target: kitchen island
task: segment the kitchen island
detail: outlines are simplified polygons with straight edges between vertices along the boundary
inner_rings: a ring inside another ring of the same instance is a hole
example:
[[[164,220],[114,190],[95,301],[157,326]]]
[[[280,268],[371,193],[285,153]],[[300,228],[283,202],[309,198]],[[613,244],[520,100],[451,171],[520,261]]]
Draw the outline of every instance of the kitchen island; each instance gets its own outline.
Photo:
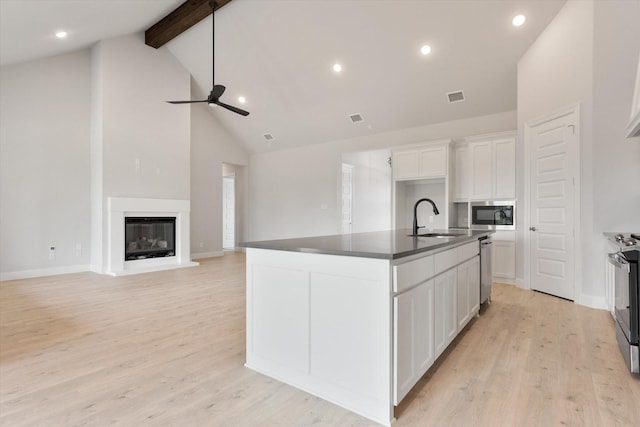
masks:
[[[411,230],[387,231],[243,243],[247,250],[246,367],[301,389],[385,425],[390,425],[394,418],[394,408],[402,399],[479,309],[479,238],[488,235],[490,231],[447,230],[438,237],[410,237]]]

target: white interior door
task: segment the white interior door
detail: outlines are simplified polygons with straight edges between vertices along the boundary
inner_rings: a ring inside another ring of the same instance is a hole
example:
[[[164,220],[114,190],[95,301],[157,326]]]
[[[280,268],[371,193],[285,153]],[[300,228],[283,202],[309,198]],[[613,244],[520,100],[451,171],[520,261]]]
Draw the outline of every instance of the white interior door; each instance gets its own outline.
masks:
[[[353,180],[354,166],[344,163],[342,165],[342,212],[341,216],[342,224],[342,234],[349,234],[352,232],[353,220],[353,216],[352,212],[353,206]]]
[[[571,110],[529,127],[530,191],[529,209],[530,229],[526,231],[529,235],[530,270],[531,288],[537,290],[571,300],[575,300],[575,250],[574,215],[576,194],[575,189],[575,176],[577,169],[577,111]]]
[[[235,176],[224,176],[223,179],[223,249],[235,249]]]

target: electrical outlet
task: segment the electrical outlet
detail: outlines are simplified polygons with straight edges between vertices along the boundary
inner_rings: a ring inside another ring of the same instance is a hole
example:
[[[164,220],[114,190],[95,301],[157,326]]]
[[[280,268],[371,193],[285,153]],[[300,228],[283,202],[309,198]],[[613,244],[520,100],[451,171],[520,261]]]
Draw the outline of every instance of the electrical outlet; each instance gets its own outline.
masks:
[[[49,250],[49,260],[51,261],[55,260],[55,247],[53,246],[51,246]]]
[[[81,243],[77,243],[76,246],[76,256],[78,257],[82,256],[82,245]]]
[[[203,248],[204,244],[205,243],[201,242],[199,244],[200,248]]]

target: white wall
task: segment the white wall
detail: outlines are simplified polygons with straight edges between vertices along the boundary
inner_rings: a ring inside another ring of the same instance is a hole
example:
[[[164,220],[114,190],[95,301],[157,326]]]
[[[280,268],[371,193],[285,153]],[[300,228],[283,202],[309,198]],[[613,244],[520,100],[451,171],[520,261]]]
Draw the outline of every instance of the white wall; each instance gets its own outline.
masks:
[[[95,192],[93,200],[92,235],[94,250],[107,254],[107,227],[106,198],[111,197],[174,199],[188,200],[190,196],[190,108],[186,106],[167,104],[167,100],[190,99],[190,75],[170,53],[162,49],[157,50],[145,45],[142,33],[100,41],[93,49],[92,56],[93,77],[92,84],[94,114],[92,114],[92,161],[93,179],[100,182],[93,186]],[[94,270],[100,271],[107,261],[104,255],[101,260],[94,256],[92,260]]]
[[[47,269],[59,269],[73,271],[69,267],[87,268],[90,261],[90,179],[89,158],[90,66],[90,53],[87,50],[0,68],[0,274],[7,279],[7,273]],[[49,260],[49,246],[56,246],[55,260]],[[81,245],[79,256],[77,252],[77,244]]]
[[[340,233],[340,197],[339,191],[341,160],[342,154],[353,151],[383,149],[401,145],[502,131],[511,130],[516,126],[516,111],[509,111],[503,113],[378,134],[292,149],[252,155],[250,159],[249,186],[251,205],[249,209],[249,231],[248,240],[259,240],[333,234]]]
[[[640,53],[640,1],[611,0],[606,2],[595,1],[593,91],[593,146],[591,163],[585,167],[585,172],[593,176],[593,224],[591,228],[591,251],[587,259],[591,268],[585,275],[594,278],[589,292],[595,295],[603,295],[605,245],[601,232],[609,231],[640,232],[640,137],[626,138],[624,130],[630,118],[636,67]]]
[[[624,1],[595,2],[591,0],[570,0],[521,59],[518,65],[518,119],[519,141],[523,141],[523,123],[578,102],[581,109],[581,137],[580,154],[581,200],[580,211],[581,229],[577,231],[581,240],[582,273],[581,294],[576,297],[583,301],[604,296],[604,260],[602,231],[615,231],[619,226],[628,232],[640,228],[639,194],[637,185],[640,154],[638,142],[623,138],[624,129],[630,113],[633,82],[640,43],[638,2]],[[524,275],[524,246],[527,242],[527,233],[520,226],[516,273],[520,281]],[[518,150],[518,170],[523,171],[524,151]],[[635,187],[620,188],[613,182],[635,182]],[[520,175],[518,186],[519,196],[524,194],[524,176]],[[522,224],[523,212],[521,208],[518,220]]]
[[[222,255],[222,173],[223,163],[235,165],[236,179],[236,199],[238,228],[236,238],[239,243],[244,237],[245,212],[247,188],[246,168],[240,167],[248,164],[248,155],[244,147],[227,132],[216,118],[215,114],[234,114],[221,109],[212,112],[207,104],[195,104],[191,109],[191,253],[194,258]],[[195,87],[192,96],[196,96]]]
[[[393,228],[391,222],[391,209],[392,203],[391,196],[392,178],[391,169],[388,160],[391,156],[391,150],[383,149],[342,154],[342,162],[354,166],[353,173],[352,216],[352,233],[386,230]]]

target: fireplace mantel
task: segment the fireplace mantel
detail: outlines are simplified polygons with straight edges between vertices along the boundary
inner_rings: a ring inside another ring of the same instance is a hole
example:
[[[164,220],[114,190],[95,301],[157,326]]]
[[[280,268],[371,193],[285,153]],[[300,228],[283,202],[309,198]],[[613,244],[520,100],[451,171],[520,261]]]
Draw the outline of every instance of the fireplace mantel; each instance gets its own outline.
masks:
[[[107,200],[108,218],[106,274],[115,276],[195,266],[200,264],[191,261],[190,252],[190,200],[128,198],[110,197]],[[137,217],[153,216],[176,217],[176,252],[175,256],[127,261],[125,261],[125,217]]]

